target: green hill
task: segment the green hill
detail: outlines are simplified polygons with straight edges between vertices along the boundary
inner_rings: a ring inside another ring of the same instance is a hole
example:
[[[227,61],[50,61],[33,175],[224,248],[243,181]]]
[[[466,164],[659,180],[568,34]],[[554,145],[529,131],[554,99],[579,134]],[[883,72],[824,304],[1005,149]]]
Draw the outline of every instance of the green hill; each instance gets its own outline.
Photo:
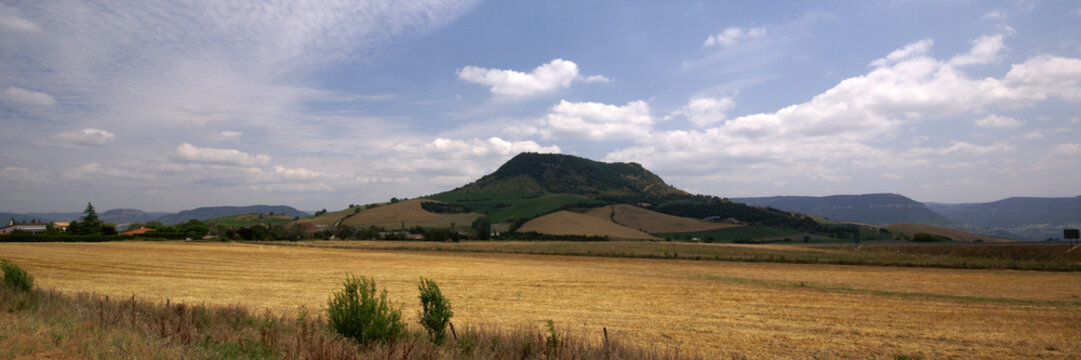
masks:
[[[463,193],[560,193],[573,194],[591,197],[629,197],[660,196],[686,193],[667,184],[659,177],[636,163],[605,163],[574,156],[557,154],[521,153],[508,161],[496,171],[452,192]]]

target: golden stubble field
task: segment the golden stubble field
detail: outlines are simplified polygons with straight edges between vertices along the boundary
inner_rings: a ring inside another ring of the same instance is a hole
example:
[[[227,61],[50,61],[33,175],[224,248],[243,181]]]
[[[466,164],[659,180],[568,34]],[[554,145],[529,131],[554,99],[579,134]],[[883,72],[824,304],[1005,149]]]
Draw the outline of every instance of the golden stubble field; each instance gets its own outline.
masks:
[[[708,358],[742,355],[751,358],[892,358],[897,354],[927,358],[1077,358],[1081,352],[1081,273],[980,270],[926,269],[854,266],[770,264],[703,261],[461,253],[323,249],[240,244],[123,242],[119,243],[0,243],[0,256],[21,265],[35,276],[39,286],[68,292],[85,291],[113,296],[227,305],[238,304],[275,311],[292,311],[301,306],[320,310],[347,272],[374,277],[411,322],[418,307],[416,285],[419,276],[434,278],[455,307],[456,326],[539,327],[546,319],[554,320],[557,327],[600,340],[602,326],[621,340],[662,348],[678,347],[681,352],[696,352]]]

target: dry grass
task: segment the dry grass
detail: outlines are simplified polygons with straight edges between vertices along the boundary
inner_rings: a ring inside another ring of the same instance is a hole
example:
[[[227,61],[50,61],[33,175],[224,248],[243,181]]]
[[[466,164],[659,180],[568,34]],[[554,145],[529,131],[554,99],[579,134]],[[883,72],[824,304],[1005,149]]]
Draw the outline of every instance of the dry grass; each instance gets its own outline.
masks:
[[[651,240],[659,239],[648,233],[615,223],[606,215],[588,214],[578,213],[564,210],[545,215],[531,220],[522,225],[517,231],[522,232],[534,232],[542,234],[556,235],[595,236],[622,239],[647,239]]]
[[[947,237],[955,241],[970,242],[974,242],[978,239],[987,242],[1017,242],[1014,240],[1006,239],[976,234],[959,230],[930,225],[916,224],[894,224],[884,227],[895,235],[903,234],[910,238],[918,233],[927,233]]]
[[[697,351],[710,359],[742,354],[752,358],[889,358],[899,355],[939,358],[1069,358],[1081,353],[1081,273],[748,263],[499,254],[357,251],[231,244],[132,243],[0,244],[0,257],[18,263],[34,275],[41,287],[128,297],[134,293],[149,301],[169,300],[221,305],[238,304],[284,312],[302,306],[319,310],[346,272],[373,276],[403,308],[403,313],[411,322],[417,310],[415,283],[420,276],[436,279],[455,307],[455,323],[512,328],[526,324],[538,328],[548,318],[564,328],[599,341],[602,327],[607,327],[612,337],[647,347],[678,347],[684,352]]]
[[[703,231],[733,227],[737,225],[725,223],[709,222],[703,220],[676,216],[661,213],[626,204],[607,206],[594,209],[588,212],[592,215],[610,218],[619,224],[649,233],[669,233]]]

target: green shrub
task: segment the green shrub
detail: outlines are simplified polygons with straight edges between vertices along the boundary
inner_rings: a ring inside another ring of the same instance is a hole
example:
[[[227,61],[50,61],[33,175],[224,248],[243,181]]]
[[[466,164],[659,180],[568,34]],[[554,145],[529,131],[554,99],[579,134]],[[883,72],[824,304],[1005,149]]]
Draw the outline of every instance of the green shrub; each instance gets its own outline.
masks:
[[[328,302],[328,321],[331,327],[338,333],[363,345],[368,345],[374,342],[381,342],[385,343],[402,335],[405,325],[401,319],[400,310],[392,309],[387,299],[387,294],[385,289],[377,295],[374,279],[363,277],[359,278],[349,275],[343,283],[343,289],[339,292],[334,293]]]
[[[5,286],[18,291],[28,292],[33,289],[33,277],[20,267],[10,262],[6,260],[0,260],[0,269],[2,269],[3,275],[3,282]]]
[[[421,304],[421,308],[418,321],[424,327],[433,343],[438,344],[442,344],[446,338],[446,329],[453,314],[449,300],[444,297],[437,285],[433,280],[421,277],[418,287],[420,293],[419,297]]]

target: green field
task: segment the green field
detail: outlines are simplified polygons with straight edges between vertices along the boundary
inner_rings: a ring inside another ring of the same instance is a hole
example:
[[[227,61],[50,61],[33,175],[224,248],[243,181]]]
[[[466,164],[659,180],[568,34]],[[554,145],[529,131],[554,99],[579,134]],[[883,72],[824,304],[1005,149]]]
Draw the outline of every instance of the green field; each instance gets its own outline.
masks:
[[[518,219],[528,219],[570,206],[602,206],[603,202],[593,200],[570,194],[540,194],[518,193],[455,193],[451,194],[440,194],[427,197],[431,199],[464,206],[474,212],[486,214],[493,223],[498,223]]]

